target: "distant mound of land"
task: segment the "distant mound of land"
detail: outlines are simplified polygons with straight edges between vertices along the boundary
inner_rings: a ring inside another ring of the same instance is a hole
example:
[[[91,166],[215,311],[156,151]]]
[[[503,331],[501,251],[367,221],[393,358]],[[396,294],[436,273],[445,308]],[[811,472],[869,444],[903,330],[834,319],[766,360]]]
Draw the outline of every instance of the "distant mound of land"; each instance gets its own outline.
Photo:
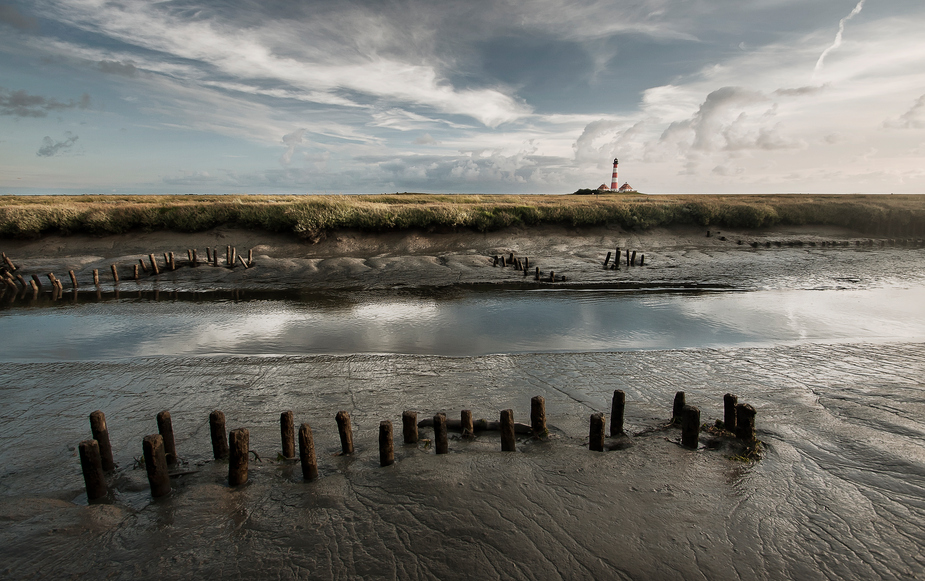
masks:
[[[602,193],[593,196],[511,195],[457,195],[404,193],[363,196],[238,195],[230,196],[174,195],[152,196],[0,196],[0,238],[34,238],[49,234],[123,234],[135,231],[201,232],[223,225],[297,235],[314,241],[329,231],[347,229],[366,231],[468,229],[485,233],[509,227],[548,224],[576,226],[618,225],[622,228],[640,230],[677,225],[756,229],[785,225],[839,226],[873,234],[918,236],[925,234],[925,195],[658,195]]]

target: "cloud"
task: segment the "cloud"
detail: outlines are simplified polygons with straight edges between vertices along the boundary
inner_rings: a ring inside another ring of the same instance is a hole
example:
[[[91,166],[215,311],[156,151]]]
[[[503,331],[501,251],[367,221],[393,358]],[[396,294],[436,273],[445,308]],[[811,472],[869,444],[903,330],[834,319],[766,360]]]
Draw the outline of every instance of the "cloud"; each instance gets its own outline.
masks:
[[[280,162],[284,165],[288,165],[291,161],[292,156],[295,150],[296,146],[303,143],[303,136],[306,132],[306,129],[298,129],[283,136],[282,143],[287,146],[287,150],[280,159]]]
[[[8,25],[21,30],[34,30],[38,28],[37,22],[34,18],[26,16],[19,12],[15,6],[7,4],[0,4],[0,23]]]
[[[132,62],[122,62],[107,60],[101,60],[98,64],[99,70],[105,73],[120,75],[128,77],[134,77],[137,73],[137,69]]]
[[[861,12],[861,11],[866,0],[860,0],[858,3],[849,15],[839,21],[838,30],[833,43],[823,51],[816,63],[814,70],[814,77],[822,68],[827,55],[841,46],[842,42],[842,38],[846,22],[848,21]]]
[[[883,124],[885,128],[914,129],[920,129],[925,128],[925,95],[921,95],[915,102],[909,110],[908,110],[895,121],[887,121]]]
[[[440,143],[432,137],[429,133],[425,133],[414,140],[413,144],[424,145],[434,145]]]
[[[37,151],[36,155],[40,157],[51,157],[68,151],[80,137],[70,132],[65,132],[66,139],[63,141],[55,141],[49,136],[44,136],[41,147]]]
[[[85,92],[78,101],[71,100],[65,103],[52,98],[48,98],[37,95],[31,95],[22,90],[11,91],[0,86],[0,115],[7,115],[19,117],[46,117],[49,112],[73,109],[87,109],[90,105],[90,97]]]
[[[820,86],[805,86],[796,88],[782,89],[777,89],[772,93],[777,96],[797,97],[814,95],[824,90],[828,87],[828,83]]]

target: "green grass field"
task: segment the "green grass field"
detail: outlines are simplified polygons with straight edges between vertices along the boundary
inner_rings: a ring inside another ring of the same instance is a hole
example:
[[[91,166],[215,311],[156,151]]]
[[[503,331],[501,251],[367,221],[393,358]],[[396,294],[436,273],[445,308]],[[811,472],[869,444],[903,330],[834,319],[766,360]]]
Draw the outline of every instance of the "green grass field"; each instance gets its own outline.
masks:
[[[577,196],[392,194],[365,196],[324,196],[262,195],[217,196],[185,195],[165,196],[0,196],[0,238],[32,238],[54,233],[106,235],[142,231],[198,232],[222,225],[292,234],[312,240],[328,231],[347,228],[367,231],[465,229],[488,231],[509,227],[554,224],[577,226],[617,224],[625,228],[639,230],[676,225],[756,229],[784,225],[836,225],[871,234],[904,235],[925,235],[925,195],[680,195],[606,194]]]

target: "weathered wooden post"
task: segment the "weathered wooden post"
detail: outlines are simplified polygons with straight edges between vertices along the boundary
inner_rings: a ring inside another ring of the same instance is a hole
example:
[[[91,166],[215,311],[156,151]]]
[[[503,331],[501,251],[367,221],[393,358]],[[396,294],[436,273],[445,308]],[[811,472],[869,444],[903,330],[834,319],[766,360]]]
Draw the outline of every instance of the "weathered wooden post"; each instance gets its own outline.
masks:
[[[546,423],[545,400],[542,396],[535,396],[531,398],[531,429],[534,437],[544,437],[548,435]]]
[[[755,423],[756,409],[748,404],[736,404],[736,436],[737,438],[751,442],[756,439]]]
[[[590,416],[589,437],[589,449],[593,451],[604,452],[605,425],[604,413],[597,412]]]
[[[554,271],[550,271],[549,282],[555,282],[555,275]]]
[[[304,423],[300,425],[299,437],[300,460],[302,467],[303,479],[308,480],[312,480],[318,477],[318,470],[312,431],[308,423]]]
[[[2,253],[2,256],[3,260],[6,264],[10,271],[13,272],[17,270],[13,262],[9,259],[5,253]]]
[[[134,266],[133,264],[133,278],[136,282],[139,278],[139,265],[135,264]]]
[[[143,260],[144,259],[138,259],[139,264],[141,268],[142,272],[147,272],[148,270],[146,265]]]
[[[672,423],[677,423],[681,421],[682,413],[683,408],[685,404],[685,392],[681,391],[678,391],[675,396],[673,404],[673,408]]]
[[[249,265],[248,264],[245,260],[243,256],[244,255],[238,255],[238,259],[240,263],[244,266],[245,270],[249,269]]]
[[[156,498],[166,495],[171,491],[171,487],[164,446],[163,438],[158,434],[145,436],[143,440],[143,454],[152,497]]]
[[[735,433],[737,424],[736,417],[737,396],[730,393],[724,394],[724,430]]]
[[[621,390],[615,390],[612,399],[610,434],[611,437],[616,437],[624,433],[623,425],[624,423],[625,399],[625,392]]]
[[[529,272],[529,259],[528,257],[524,257],[523,263],[523,267],[525,275],[525,277],[528,270]]]
[[[191,258],[191,262],[193,267],[197,267],[198,265],[198,256],[197,251],[196,249],[192,249],[191,254],[192,254]]]
[[[354,450],[350,418],[348,412],[344,411],[339,411],[336,415],[336,420],[338,427],[339,434],[342,447],[342,454],[353,454]]]
[[[177,464],[177,455],[171,417],[170,412],[165,410],[157,414],[156,419],[159,433],[163,439],[163,445],[167,464],[172,465]]]
[[[152,272],[156,275],[159,275],[159,269],[155,258],[153,253],[148,255],[151,265]]]
[[[414,411],[407,410],[402,413],[403,431],[403,438],[404,444],[416,444],[418,440],[417,413]]]
[[[79,456],[87,494],[88,501],[92,501],[105,496],[108,492],[108,488],[106,482],[101,459],[99,446],[97,440],[86,440],[80,442],[78,446]]]
[[[251,248],[249,249],[248,250],[248,254],[247,265],[248,267],[252,265],[253,263],[253,249]]]
[[[100,285],[99,273],[98,269],[93,269],[92,273],[93,275],[93,282],[96,287],[99,287]]]
[[[115,467],[109,435],[104,413],[98,410],[91,413],[89,417],[93,439],[97,441],[103,469],[105,471],[113,471]]]
[[[170,252],[169,255],[169,260],[170,270],[176,270],[176,265],[175,256],[174,252]]]
[[[501,436],[501,445],[502,451],[516,451],[516,445],[513,414],[513,409],[507,409],[500,412]]]
[[[472,414],[471,410],[462,410],[460,422],[461,426],[462,437],[468,439],[474,437],[474,428]]]
[[[640,262],[639,265],[640,267],[644,266],[644,262],[645,256],[643,253],[640,258]]]
[[[229,451],[225,423],[225,417],[222,411],[215,410],[210,413],[209,419],[210,427],[210,433],[214,459],[219,460],[229,458]]]
[[[682,435],[681,442],[683,446],[690,448],[696,449],[699,443],[700,419],[700,410],[696,406],[686,405],[682,408]]]
[[[236,247],[232,247],[231,250],[231,260],[230,265],[233,269],[237,260],[237,258]]]
[[[608,251],[604,262],[603,265],[605,269],[606,269],[610,261],[612,254],[610,251]]]
[[[446,414],[442,413],[438,413],[433,417],[434,429],[434,445],[436,454],[448,454],[448,440]]]
[[[111,270],[113,278],[114,283],[118,283],[119,282],[119,278],[118,274],[117,267],[115,264],[111,264]]]
[[[32,279],[36,284],[40,290],[43,288],[41,281],[41,280],[37,274],[32,274],[31,277]]]
[[[625,252],[625,254],[626,266],[629,267],[630,265],[630,251],[628,248]]]
[[[214,247],[212,251],[213,266],[217,267],[218,265],[218,256],[217,252],[218,248]]]
[[[68,273],[70,278],[72,282],[72,288],[76,289],[78,286],[76,276],[73,270],[69,270]]]
[[[379,428],[379,442],[380,466],[385,467],[394,463],[394,454],[393,429],[391,421],[381,421]]]
[[[539,267],[536,267],[535,270],[535,280],[539,281],[541,277],[541,275]]]
[[[207,264],[212,262],[211,248],[207,246],[206,248],[207,258]]]
[[[634,250],[633,252],[632,250],[631,261],[630,265],[635,267],[636,263],[636,256],[637,252]]]
[[[233,430],[229,434],[229,486],[237,486],[246,483],[248,479],[249,457],[249,431],[245,428],[238,428]]]
[[[226,267],[231,261],[231,246],[227,244],[226,249]]]
[[[282,447],[282,454],[284,458],[291,459],[295,457],[295,438],[293,412],[291,411],[281,412],[280,423]]]
[[[57,280],[55,276],[51,271],[47,275],[49,281],[53,287],[57,286]]]

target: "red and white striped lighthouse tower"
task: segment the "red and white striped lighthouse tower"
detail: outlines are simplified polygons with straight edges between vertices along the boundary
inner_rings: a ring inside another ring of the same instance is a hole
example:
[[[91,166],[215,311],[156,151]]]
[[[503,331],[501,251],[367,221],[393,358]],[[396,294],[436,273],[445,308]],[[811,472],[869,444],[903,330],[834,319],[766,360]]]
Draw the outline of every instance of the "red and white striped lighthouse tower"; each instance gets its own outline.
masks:
[[[613,167],[612,180],[610,189],[615,191],[619,188],[618,181],[618,159],[614,158]]]

